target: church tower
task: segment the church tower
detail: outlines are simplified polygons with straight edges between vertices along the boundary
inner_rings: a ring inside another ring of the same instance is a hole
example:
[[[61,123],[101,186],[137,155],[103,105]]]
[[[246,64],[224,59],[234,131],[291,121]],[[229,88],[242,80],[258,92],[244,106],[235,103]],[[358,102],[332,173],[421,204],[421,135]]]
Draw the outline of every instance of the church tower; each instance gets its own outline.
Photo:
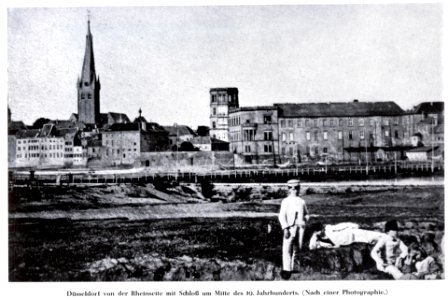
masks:
[[[98,124],[100,121],[100,82],[99,77],[96,77],[93,48],[93,38],[90,29],[90,19],[89,17],[86,39],[86,45],[84,59],[82,69],[81,78],[78,78],[77,86],[78,94],[78,121],[87,124]]]

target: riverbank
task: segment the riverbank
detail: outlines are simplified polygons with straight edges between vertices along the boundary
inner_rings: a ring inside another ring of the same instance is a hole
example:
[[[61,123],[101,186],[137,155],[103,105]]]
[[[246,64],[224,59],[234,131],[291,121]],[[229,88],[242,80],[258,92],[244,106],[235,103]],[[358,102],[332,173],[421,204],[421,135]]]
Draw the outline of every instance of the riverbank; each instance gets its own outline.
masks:
[[[211,198],[177,196],[182,202],[173,203],[148,196],[146,188],[139,186],[139,195],[130,186],[123,186],[119,189],[144,197],[129,197],[103,187],[110,193],[96,192],[94,198],[83,190],[61,191],[60,195],[44,193],[41,201],[19,201],[9,215],[9,275],[11,281],[165,280],[277,280],[281,263],[281,230],[277,218],[279,207],[278,191],[260,187],[262,199],[251,198],[247,201],[222,201],[212,202]],[[420,239],[426,234],[431,234],[437,246],[444,232],[444,187],[394,187],[390,186],[382,190],[329,193],[304,193],[311,215],[310,223],[319,221],[328,224],[350,221],[358,223],[362,228],[382,231],[385,221],[392,218],[397,219],[405,230],[401,233],[403,240]],[[365,245],[354,245],[349,247],[318,251],[304,251],[299,258],[301,270],[291,278],[296,280],[363,279],[387,279],[375,270]],[[166,191],[176,195],[181,187],[168,187]],[[188,195],[203,194],[197,186],[197,191],[189,190]],[[256,195],[257,191],[253,190],[248,194]]]

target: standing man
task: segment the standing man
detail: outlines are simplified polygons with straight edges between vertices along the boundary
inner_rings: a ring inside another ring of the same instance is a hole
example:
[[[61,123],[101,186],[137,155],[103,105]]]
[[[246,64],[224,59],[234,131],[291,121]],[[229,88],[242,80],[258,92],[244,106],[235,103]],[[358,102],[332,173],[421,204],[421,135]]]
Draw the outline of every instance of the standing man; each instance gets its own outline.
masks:
[[[303,240],[303,236],[306,222],[308,221],[309,216],[305,201],[299,197],[300,189],[300,180],[291,180],[287,182],[289,189],[289,196],[282,201],[279,215],[279,219],[283,233],[283,244],[282,251],[283,269],[281,275],[283,279],[289,279],[294,265],[294,258],[297,247],[301,251]]]

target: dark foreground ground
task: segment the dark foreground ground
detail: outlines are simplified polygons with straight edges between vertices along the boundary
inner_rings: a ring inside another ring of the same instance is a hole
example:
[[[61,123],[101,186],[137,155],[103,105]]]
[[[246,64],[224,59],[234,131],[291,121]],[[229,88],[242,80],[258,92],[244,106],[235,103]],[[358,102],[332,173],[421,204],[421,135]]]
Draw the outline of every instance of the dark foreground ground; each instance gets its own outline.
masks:
[[[109,204],[102,207],[101,214],[109,213],[111,217],[98,220],[83,220],[79,218],[49,218],[26,217],[27,211],[43,213],[57,209],[67,214],[80,215],[96,212],[84,198],[73,210],[73,205],[53,206],[33,204],[15,204],[9,218],[9,280],[15,281],[166,280],[278,280],[281,263],[281,230],[275,215],[279,208],[279,201],[274,200],[217,205],[206,201],[202,203],[152,204],[145,203]],[[382,231],[384,221],[394,218],[399,220],[403,228],[401,235],[405,242],[428,235],[434,236],[437,248],[443,235],[444,221],[444,187],[408,187],[381,191],[348,193],[304,195],[312,216],[310,222],[320,221],[326,224],[351,221],[359,223],[363,228]],[[369,256],[370,246],[359,244],[339,249],[310,251],[306,249],[299,255],[299,272],[293,275],[292,279],[316,280],[339,279],[388,279],[384,275],[377,272]],[[163,208],[171,210],[174,217],[178,209],[183,211],[191,206],[195,217],[134,220],[129,217],[134,210],[136,214],[145,210],[156,211]],[[209,211],[210,207],[223,213],[219,218],[206,218],[201,209]],[[259,214],[245,216],[243,212],[255,212]],[[441,249],[434,249],[434,254],[438,256]],[[17,218],[16,212],[26,212]],[[125,209],[126,215],[120,214]]]

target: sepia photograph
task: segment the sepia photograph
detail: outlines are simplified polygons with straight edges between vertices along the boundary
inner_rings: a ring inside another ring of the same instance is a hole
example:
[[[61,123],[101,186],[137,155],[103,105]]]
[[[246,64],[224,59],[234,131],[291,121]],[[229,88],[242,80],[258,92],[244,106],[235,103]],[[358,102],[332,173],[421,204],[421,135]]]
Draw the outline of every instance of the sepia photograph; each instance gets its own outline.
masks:
[[[442,70],[443,8],[441,4],[273,5],[70,7],[7,7],[7,67],[7,270],[9,282],[292,281],[345,281],[444,280],[444,108]],[[271,289],[260,295],[279,296]]]

